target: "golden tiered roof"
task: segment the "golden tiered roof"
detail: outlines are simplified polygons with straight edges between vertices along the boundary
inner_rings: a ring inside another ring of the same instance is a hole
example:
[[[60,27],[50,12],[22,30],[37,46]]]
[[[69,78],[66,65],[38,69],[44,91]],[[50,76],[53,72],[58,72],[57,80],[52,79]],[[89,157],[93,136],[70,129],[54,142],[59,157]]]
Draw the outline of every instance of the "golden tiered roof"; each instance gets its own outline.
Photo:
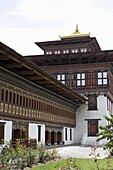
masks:
[[[61,39],[69,38],[73,38],[84,37],[90,36],[90,32],[89,34],[82,34],[80,33],[78,27],[78,23],[76,26],[76,31],[74,32],[70,35],[64,36],[60,36]]]

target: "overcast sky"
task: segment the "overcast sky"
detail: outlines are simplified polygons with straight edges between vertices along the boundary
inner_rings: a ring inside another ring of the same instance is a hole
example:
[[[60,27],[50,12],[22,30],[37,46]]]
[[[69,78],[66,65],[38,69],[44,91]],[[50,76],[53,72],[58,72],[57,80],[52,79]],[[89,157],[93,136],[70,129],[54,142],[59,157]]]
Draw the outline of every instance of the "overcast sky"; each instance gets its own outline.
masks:
[[[23,55],[28,55],[43,54],[41,50],[33,43],[35,42],[55,40],[59,40],[59,35],[68,35],[74,32],[76,28],[76,24],[78,24],[80,33],[90,33],[90,37],[96,37],[99,43],[102,50],[113,50],[113,0],[0,0],[0,41],[4,43],[18,52]]]

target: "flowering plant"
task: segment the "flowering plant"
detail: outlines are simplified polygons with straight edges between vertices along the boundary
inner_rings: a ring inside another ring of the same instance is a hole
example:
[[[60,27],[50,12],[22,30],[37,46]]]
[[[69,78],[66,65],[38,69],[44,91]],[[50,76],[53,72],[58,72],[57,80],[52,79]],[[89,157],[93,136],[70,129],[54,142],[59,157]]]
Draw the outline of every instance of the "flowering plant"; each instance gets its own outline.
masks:
[[[2,168],[2,164],[0,164],[0,170]]]

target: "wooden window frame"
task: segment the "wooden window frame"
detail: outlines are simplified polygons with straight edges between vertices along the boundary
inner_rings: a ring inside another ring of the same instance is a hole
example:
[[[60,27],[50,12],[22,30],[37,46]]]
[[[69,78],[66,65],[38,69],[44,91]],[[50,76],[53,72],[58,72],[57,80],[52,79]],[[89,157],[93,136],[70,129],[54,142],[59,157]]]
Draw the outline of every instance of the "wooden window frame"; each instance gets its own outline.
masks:
[[[56,79],[57,77],[57,80],[64,84],[66,84],[66,74],[62,73],[64,74],[57,74]]]
[[[89,72],[87,73],[86,74],[86,86],[97,86],[97,84],[98,78],[96,77],[98,77],[97,72]]]
[[[65,139],[67,142],[67,128],[65,128]]]
[[[97,110],[97,98],[96,94],[89,94],[88,97],[88,110]]]
[[[1,93],[1,101],[4,101],[5,94],[5,90],[6,89],[2,88]]]
[[[87,122],[88,126],[88,137],[96,137],[99,131],[98,124],[99,119],[93,119],[91,120],[91,119],[86,121],[89,121]]]
[[[98,73],[98,86],[107,85],[108,83],[108,78],[107,71],[101,71],[99,72]],[[106,79],[106,83],[104,82]],[[105,75],[106,73],[106,77]]]
[[[86,85],[86,74],[84,73],[77,73],[76,75],[77,87],[81,87]],[[83,82],[84,82],[84,83],[83,84]]]
[[[70,140],[72,140],[72,129],[70,129]]]

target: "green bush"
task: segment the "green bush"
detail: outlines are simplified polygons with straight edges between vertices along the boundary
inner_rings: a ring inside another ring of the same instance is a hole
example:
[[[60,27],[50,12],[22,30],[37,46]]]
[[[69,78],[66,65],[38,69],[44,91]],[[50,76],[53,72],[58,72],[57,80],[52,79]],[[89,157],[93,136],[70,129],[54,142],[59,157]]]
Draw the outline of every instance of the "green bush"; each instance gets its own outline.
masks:
[[[98,137],[97,142],[101,140],[106,139],[107,141],[107,142],[104,147],[104,149],[109,151],[110,155],[113,156],[113,114],[110,113],[106,116],[104,116],[106,121],[107,121],[107,125],[105,126],[101,126],[99,127],[101,131],[99,131],[101,132],[97,134]]]
[[[0,162],[3,166],[3,168],[1,169],[6,170],[8,168],[12,168],[16,170],[16,169],[20,170],[19,169],[23,170],[26,167],[32,167],[33,163],[34,164],[36,165],[38,162],[43,163],[52,160],[56,157],[57,157],[57,151],[56,149],[50,150],[48,150],[44,147],[46,146],[41,145],[34,148],[35,147],[26,147],[26,146],[22,144],[21,140],[17,140],[15,146],[12,145],[12,142],[7,143],[6,147],[3,150],[0,154]]]
[[[57,168],[59,170],[80,170],[80,169],[77,163],[75,158],[69,158],[65,160],[64,165],[64,166],[60,167],[62,166],[58,164],[54,167]]]

